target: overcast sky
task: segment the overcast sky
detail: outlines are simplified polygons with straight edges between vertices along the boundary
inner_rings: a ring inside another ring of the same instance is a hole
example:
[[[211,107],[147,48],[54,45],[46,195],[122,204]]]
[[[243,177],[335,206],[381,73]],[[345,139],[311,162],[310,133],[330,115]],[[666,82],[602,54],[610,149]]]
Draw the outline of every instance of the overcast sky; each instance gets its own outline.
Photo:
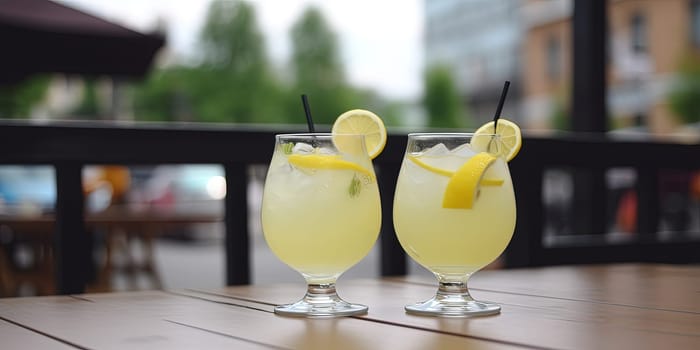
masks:
[[[340,40],[341,53],[349,79],[356,86],[371,88],[388,97],[407,99],[418,97],[421,89],[423,13],[423,4],[422,0],[263,0],[249,0],[256,8],[259,24],[265,36],[270,58],[280,65],[288,60],[290,48],[288,31],[308,4],[315,4],[321,9]],[[140,31],[151,31],[159,18],[165,19],[168,27],[167,33],[169,44],[175,53],[184,57],[192,54],[210,0],[56,0],[61,2]]]

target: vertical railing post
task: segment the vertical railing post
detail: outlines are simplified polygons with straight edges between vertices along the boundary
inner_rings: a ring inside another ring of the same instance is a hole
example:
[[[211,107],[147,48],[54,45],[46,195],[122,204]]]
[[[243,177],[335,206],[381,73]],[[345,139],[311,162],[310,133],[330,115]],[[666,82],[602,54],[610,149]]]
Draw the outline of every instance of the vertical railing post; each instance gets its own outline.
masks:
[[[224,163],[227,190],[225,200],[225,243],[226,265],[226,281],[227,285],[240,285],[251,283],[250,272],[249,234],[248,219],[248,204],[247,187],[248,181],[247,166],[242,163]]]
[[[573,19],[572,18],[573,47],[572,58],[573,62],[572,99],[571,111],[572,115],[571,124],[573,131],[582,132],[605,132],[607,128],[606,83],[606,51],[607,19],[607,0],[574,0]]]
[[[58,294],[76,294],[84,292],[86,283],[89,279],[92,263],[92,245],[85,228],[84,219],[84,199],[82,183],[82,165],[75,163],[60,163],[55,166],[56,176],[56,219],[54,237],[54,249],[56,290]]]
[[[574,9],[572,22],[573,44],[572,58],[573,62],[571,125],[573,131],[589,133],[605,133],[607,129],[606,80],[607,0],[574,0]],[[606,234],[606,216],[605,199],[606,193],[604,173],[605,169],[596,167],[591,169],[576,169],[573,175],[574,181],[574,229],[576,234]]]
[[[544,166],[521,158],[516,158],[509,165],[512,177],[515,194],[517,218],[515,232],[505,252],[505,262],[507,267],[524,267],[536,265],[538,255],[543,251],[544,217],[544,207],[542,197],[542,191],[544,171]],[[528,152],[524,147],[522,153]]]

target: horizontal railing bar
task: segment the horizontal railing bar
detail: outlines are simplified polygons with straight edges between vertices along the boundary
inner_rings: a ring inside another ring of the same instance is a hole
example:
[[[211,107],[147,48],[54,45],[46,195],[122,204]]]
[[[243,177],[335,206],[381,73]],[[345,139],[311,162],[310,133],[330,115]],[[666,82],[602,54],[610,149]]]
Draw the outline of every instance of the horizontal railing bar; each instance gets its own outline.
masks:
[[[0,121],[0,164],[49,164],[59,161],[76,161],[85,164],[103,164],[108,163],[131,164],[180,163],[226,163],[230,162],[267,163],[271,157],[274,135],[278,133],[303,132],[303,127],[296,125],[252,128],[248,126],[204,126],[195,123],[193,130],[176,125],[170,127],[140,126],[125,126],[117,124],[113,127],[80,124],[75,126],[63,125],[25,125]],[[569,134],[565,137],[549,137],[525,136],[522,149],[516,161],[528,166],[613,167],[633,167],[647,164],[659,168],[694,169],[700,167],[700,144],[686,144],[650,141],[627,141],[609,137],[586,134]],[[374,163],[400,163],[406,145],[406,134],[391,133],[384,152]]]
[[[558,265],[567,264],[629,262],[666,263],[697,263],[700,249],[700,241],[672,241],[670,242],[648,242],[635,242],[620,244],[607,244],[576,246],[559,246],[549,247],[539,250],[530,265]],[[586,259],[580,259],[583,255]]]

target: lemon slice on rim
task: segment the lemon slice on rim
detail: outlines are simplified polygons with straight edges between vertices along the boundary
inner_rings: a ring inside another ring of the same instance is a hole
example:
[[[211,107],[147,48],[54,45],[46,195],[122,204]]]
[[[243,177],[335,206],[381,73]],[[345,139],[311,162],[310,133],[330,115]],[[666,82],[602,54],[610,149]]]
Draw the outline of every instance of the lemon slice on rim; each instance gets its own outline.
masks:
[[[466,161],[454,174],[450,179],[446,187],[443,197],[443,208],[466,209],[471,209],[475,200],[480,184],[487,169],[493,164],[497,157],[486,152],[481,152]]]
[[[332,132],[334,135],[334,142],[341,151],[347,151],[353,149],[351,142],[345,140],[341,137],[335,137],[335,135],[350,134],[362,134],[365,138],[365,144],[368,155],[372,159],[378,156],[383,150],[386,144],[387,138],[387,132],[383,122],[377,115],[369,111],[361,109],[354,109],[341,114],[336,120],[332,128]]]
[[[288,156],[288,163],[298,168],[313,169],[340,170],[352,170],[368,176],[370,179],[374,179],[374,174],[369,170],[355,163],[342,159],[339,155],[319,154],[292,154]]]
[[[498,122],[497,132],[498,138],[489,137],[484,135],[494,134],[494,122],[489,122],[477,129],[474,136],[471,141],[472,148],[478,151],[487,151],[495,155],[504,157],[508,161],[512,160],[518,153],[522,144],[521,130],[514,122],[501,118]]]

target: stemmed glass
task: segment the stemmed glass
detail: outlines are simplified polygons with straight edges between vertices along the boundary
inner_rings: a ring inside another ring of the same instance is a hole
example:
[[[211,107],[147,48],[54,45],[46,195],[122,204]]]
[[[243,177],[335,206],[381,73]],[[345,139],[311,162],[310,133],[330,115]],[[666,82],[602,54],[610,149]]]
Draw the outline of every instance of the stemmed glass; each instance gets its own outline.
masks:
[[[315,133],[311,134],[287,134],[277,135],[274,151],[265,182],[262,206],[262,225],[265,238],[270,248],[279,259],[302,274],[308,284],[306,294],[299,302],[275,307],[275,313],[293,316],[345,316],[366,313],[368,308],[364,305],[348,303],[337,295],[335,284],[340,275],[367,255],[371,249],[379,233],[381,222],[380,198],[373,166],[365,148],[364,135],[339,135]]]
[[[497,258],[507,246],[513,234],[516,218],[514,191],[506,159],[499,155],[499,135],[458,133],[417,133],[408,135],[408,142],[397,183],[394,201],[394,225],[400,243],[409,256],[436,276],[439,286],[436,295],[427,301],[404,307],[408,313],[435,316],[464,316],[500,313],[500,306],[494,303],[477,301],[472,298],[467,287],[468,277]]]

